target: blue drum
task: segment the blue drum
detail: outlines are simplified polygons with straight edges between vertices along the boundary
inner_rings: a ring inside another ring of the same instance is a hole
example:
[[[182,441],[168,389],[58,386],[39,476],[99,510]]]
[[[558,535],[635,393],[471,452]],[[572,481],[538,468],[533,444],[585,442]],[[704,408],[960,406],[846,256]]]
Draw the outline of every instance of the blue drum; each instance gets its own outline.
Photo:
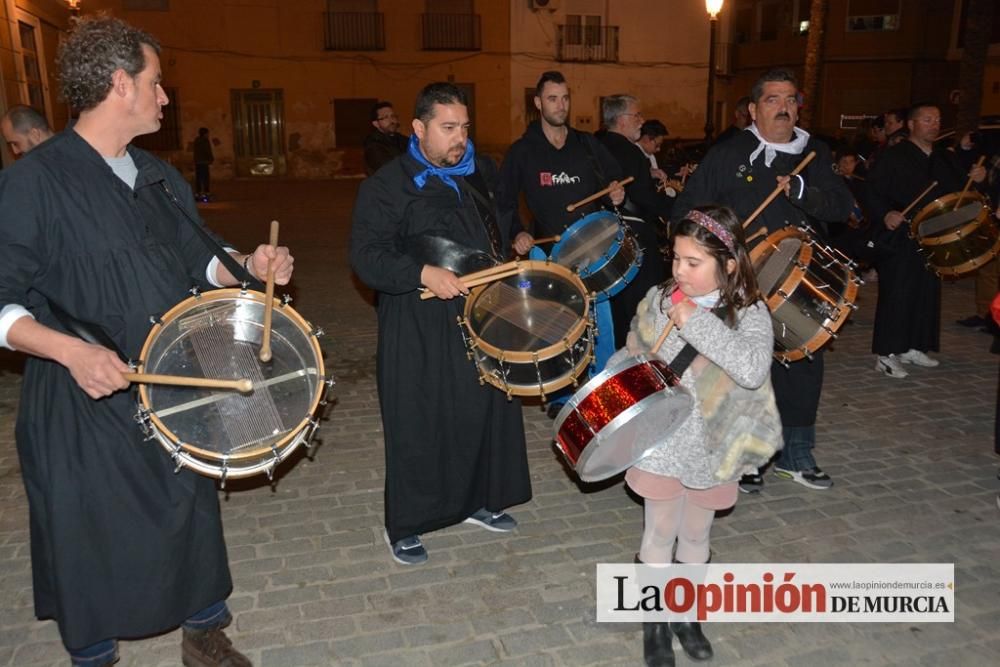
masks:
[[[643,260],[643,251],[629,227],[621,221],[617,215],[607,211],[597,211],[586,216],[572,225],[561,235],[561,239],[553,246],[550,254],[551,260],[576,272],[588,290],[594,293],[596,302],[606,301],[623,290],[638,272]]]

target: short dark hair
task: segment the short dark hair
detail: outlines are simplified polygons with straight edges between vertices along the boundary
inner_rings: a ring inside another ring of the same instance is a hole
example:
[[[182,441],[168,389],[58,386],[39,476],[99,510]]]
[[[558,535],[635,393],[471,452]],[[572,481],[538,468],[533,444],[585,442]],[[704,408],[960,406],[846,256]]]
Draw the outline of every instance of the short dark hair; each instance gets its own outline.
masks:
[[[464,92],[452,83],[444,82],[436,82],[427,85],[420,92],[417,97],[414,110],[414,117],[425,123],[429,122],[434,116],[434,105],[439,104],[445,105],[456,104],[469,106]]]
[[[894,108],[885,112],[885,116],[891,115],[898,119],[901,123],[907,121],[908,111],[906,108]]]
[[[668,135],[668,131],[665,125],[660,121],[656,119],[651,119],[646,121],[642,124],[640,137],[644,136],[653,139]]]
[[[926,100],[922,100],[912,105],[907,112],[906,119],[908,121],[915,119],[920,109],[927,108],[934,108],[940,110],[940,106],[937,104]]]
[[[45,116],[40,112],[32,107],[18,104],[9,108],[4,117],[8,119],[14,131],[19,134],[27,134],[30,130],[35,129],[45,132],[51,132],[51,129]]]
[[[374,104],[370,112],[370,120],[374,122],[379,119],[379,114],[380,110],[387,108],[393,109],[393,103],[386,101],[381,101]]]
[[[763,94],[763,89],[765,84],[771,82],[787,82],[798,88],[797,80],[794,74],[790,70],[783,68],[774,68],[762,74],[754,84],[751,91],[751,101],[756,105]]]
[[[97,106],[106,99],[113,85],[112,76],[120,68],[133,78],[146,68],[146,59],[142,46],[149,46],[155,53],[160,54],[160,45],[151,35],[118,19],[104,13],[72,19],[72,29],[59,47],[57,58],[61,93],[64,100],[76,111],[87,111]]]
[[[198,130],[198,135],[201,136],[207,136],[209,133],[209,129],[206,127],[200,127]]]
[[[752,100],[750,96],[743,96],[737,100],[735,104],[734,109],[738,109],[742,107],[742,108],[747,109]]]
[[[540,97],[546,83],[565,84],[567,83],[565,77],[560,71],[551,70],[549,71],[543,72],[536,85],[535,90],[535,96]]]

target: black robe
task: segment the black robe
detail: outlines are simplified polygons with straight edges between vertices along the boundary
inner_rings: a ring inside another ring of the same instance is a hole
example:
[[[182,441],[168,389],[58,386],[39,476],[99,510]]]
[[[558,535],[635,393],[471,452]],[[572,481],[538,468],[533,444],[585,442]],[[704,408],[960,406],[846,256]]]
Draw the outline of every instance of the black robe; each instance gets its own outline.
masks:
[[[910,211],[910,218],[914,217],[925,204],[940,196],[959,191],[964,187],[965,175],[953,152],[943,149],[936,150],[929,156],[911,141],[904,141],[885,151],[869,173],[867,180],[868,209],[877,253],[876,267],[878,272],[878,300],[873,331],[872,352],[879,355],[899,354],[914,349],[925,352],[939,350],[939,317],[941,294],[940,280],[925,264],[917,243],[909,235],[909,220],[890,232],[884,225],[884,217],[890,210],[903,211],[932,181],[937,180],[939,184]]]
[[[377,377],[384,434],[386,463],[385,520],[390,542],[459,523],[480,508],[498,511],[530,500],[531,492],[521,405],[490,385],[480,385],[475,364],[470,360],[456,319],[464,314],[465,298],[419,300],[421,265],[403,252],[407,237],[428,234],[439,236],[490,253],[491,242],[470,193],[459,195],[434,175],[420,191],[411,179],[424,168],[408,155],[401,156],[361,184],[355,205],[350,245],[351,263],[363,283],[379,291]],[[480,158],[477,169],[492,192],[496,181],[496,166]],[[503,254],[510,247],[509,220],[499,221]]]
[[[16,430],[17,448],[29,504],[34,597],[37,617],[57,619],[65,645],[78,649],[107,638],[149,636],[175,627],[193,614],[229,595],[231,587],[215,482],[186,470],[175,475],[169,456],[154,441],[145,441],[136,422],[136,392],[127,390],[99,400],[89,398],[60,363],[29,356],[26,366]],[[94,149],[70,129],[42,144],[0,176],[0,306],[19,304],[32,307],[41,323],[62,331],[45,306],[51,301],[77,319],[99,325],[125,354],[137,360],[150,327],[149,316],[161,314],[184,299],[191,285],[205,285],[204,273],[212,255],[167,199],[159,183],[166,181],[194,217],[198,217],[189,187],[177,171],[142,150],[129,149],[139,171],[134,192],[119,179]]]
[[[763,151],[750,165],[749,156],[757,148],[759,141],[751,131],[745,131],[712,147],[688,181],[674,206],[673,222],[678,222],[692,207],[710,204],[721,204],[731,207],[741,220],[745,220],[776,187],[776,176],[789,174],[807,153],[815,149],[817,155],[801,173],[806,187],[801,197],[779,196],[753,221],[747,231],[748,237],[763,227],[770,233],[789,225],[809,225],[820,240],[826,237],[827,223],[842,223],[847,220],[853,206],[853,197],[841,178],[832,171],[832,157],[827,145],[811,137],[801,155],[778,153],[768,168]],[[823,380],[823,358],[821,350],[812,361],[804,360],[791,363],[787,368],[776,362],[772,364],[772,381],[783,425],[787,427],[805,427],[815,424]],[[798,194],[797,178],[792,180],[793,193]]]
[[[639,218],[643,222],[628,221],[645,251],[643,265],[629,285],[611,300],[612,317],[614,322],[615,340],[618,346],[623,345],[638,305],[651,287],[663,283],[667,275],[662,248],[664,241],[665,223],[670,217],[673,200],[665,195],[656,191],[655,182],[650,172],[650,162],[640,148],[619,133],[609,131],[601,134],[601,141],[619,164],[623,177],[634,177],[634,181],[625,186],[627,198],[623,206],[626,215]]]

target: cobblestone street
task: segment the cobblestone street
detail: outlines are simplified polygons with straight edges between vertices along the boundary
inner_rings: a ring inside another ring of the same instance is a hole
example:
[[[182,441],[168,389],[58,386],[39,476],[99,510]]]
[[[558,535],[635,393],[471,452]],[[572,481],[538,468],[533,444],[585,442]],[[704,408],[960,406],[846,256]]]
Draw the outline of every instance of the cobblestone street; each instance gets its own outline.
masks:
[[[376,323],[369,293],[353,279],[346,256],[350,216],[357,180],[315,182],[218,182],[217,201],[201,208],[206,222],[244,250],[266,240],[269,220],[281,220],[281,239],[296,257],[292,307],[328,334],[320,340],[337,384],[312,459],[296,455],[282,468],[274,490],[262,478],[229,483],[220,496],[235,589],[229,601],[236,618],[229,636],[261,667],[303,667],[315,665],[454,665],[565,666],[642,664],[641,635],[637,624],[596,624],[594,617],[594,564],[631,561],[639,543],[643,510],[618,477],[601,484],[580,484],[551,446],[551,422],[537,406],[524,407],[534,499],[513,511],[521,526],[509,536],[463,524],[424,536],[430,561],[408,569],[391,560],[382,533],[383,444],[374,374]],[[990,337],[954,324],[973,310],[971,279],[944,285],[940,368],[911,368],[908,379],[891,379],[876,373],[869,353],[876,287],[862,287],[859,308],[826,356],[826,379],[818,426],[817,460],[836,482],[830,491],[814,491],[768,475],[762,494],[740,497],[735,509],[716,519],[712,542],[715,562],[955,562],[957,621],[953,624],[709,624],[705,630],[717,653],[713,665],[827,666],[856,665],[994,666],[1000,653],[1000,516],[995,499],[1000,488],[992,442],[998,358],[988,353]],[[27,503],[13,443],[21,374],[19,356],[4,352],[0,364],[0,666],[68,665],[54,622],[37,622],[33,613]],[[121,666],[180,665],[180,631],[147,640],[121,642]],[[678,650],[678,665],[694,664]]]

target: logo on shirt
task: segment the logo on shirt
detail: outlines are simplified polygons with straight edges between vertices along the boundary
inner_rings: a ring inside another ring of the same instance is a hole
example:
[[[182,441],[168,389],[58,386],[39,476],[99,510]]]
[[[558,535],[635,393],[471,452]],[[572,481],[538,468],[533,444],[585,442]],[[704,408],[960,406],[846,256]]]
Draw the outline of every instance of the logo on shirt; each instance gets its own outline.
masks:
[[[581,180],[579,176],[571,176],[564,172],[557,174],[553,174],[549,172],[539,172],[540,181],[540,185],[544,187],[549,186],[565,185],[579,183]]]

